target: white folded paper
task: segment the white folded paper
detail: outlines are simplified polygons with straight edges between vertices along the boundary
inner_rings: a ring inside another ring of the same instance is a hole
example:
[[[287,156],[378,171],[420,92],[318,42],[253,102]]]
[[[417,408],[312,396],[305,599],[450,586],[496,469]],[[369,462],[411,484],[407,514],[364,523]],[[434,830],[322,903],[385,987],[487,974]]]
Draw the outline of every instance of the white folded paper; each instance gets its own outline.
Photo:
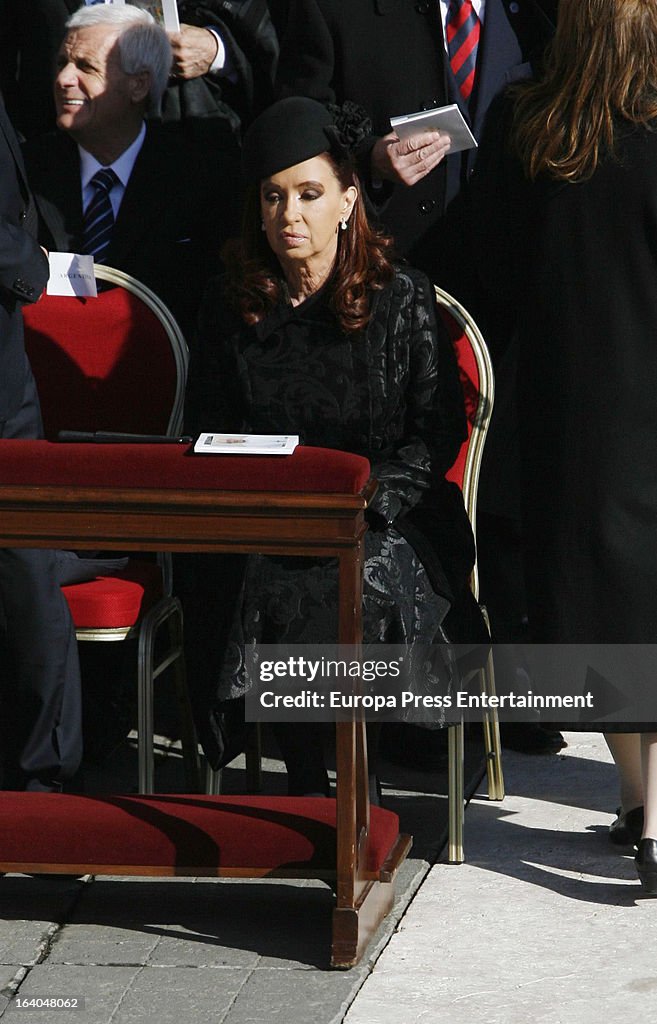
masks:
[[[49,252],[49,258],[50,274],[46,290],[48,295],[87,297],[97,297],[97,291],[93,256],[62,252]]]
[[[208,454],[257,455],[290,455],[299,444],[299,435],[269,435],[210,433],[201,433],[194,445],[194,452]]]
[[[400,139],[405,138],[417,132],[429,129],[436,129],[449,135],[451,140],[449,153],[453,153],[477,147],[477,143],[468,126],[457,104],[446,106],[390,118],[391,126]]]

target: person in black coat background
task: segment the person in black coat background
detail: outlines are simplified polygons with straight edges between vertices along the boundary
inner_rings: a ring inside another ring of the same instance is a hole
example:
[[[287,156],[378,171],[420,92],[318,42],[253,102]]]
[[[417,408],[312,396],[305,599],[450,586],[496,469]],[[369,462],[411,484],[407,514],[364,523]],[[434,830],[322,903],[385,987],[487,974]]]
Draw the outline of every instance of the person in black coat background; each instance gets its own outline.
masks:
[[[8,113],[17,132],[26,138],[52,129],[55,119],[52,85],[55,55],[64,36],[66,20],[81,4],[81,0],[0,0],[0,86]]]
[[[54,553],[47,550],[0,549],[0,696],[3,749],[0,753],[0,787],[56,792],[75,772],[81,759],[82,747],[79,670],[76,641],[70,614],[57,579]],[[24,349],[21,303],[37,301],[48,279],[48,260],[30,232],[37,221],[13,129],[0,102],[0,438],[38,438],[41,426],[38,396]]]
[[[485,173],[476,179],[473,199],[481,276],[511,331],[515,320],[519,341],[517,394],[520,429],[525,562],[532,639],[543,644],[604,645],[653,645],[657,634],[657,612],[654,598],[657,581],[657,530],[655,385],[657,381],[657,193],[654,182],[657,159],[657,8],[645,0],[561,0],[557,33],[544,80],[515,89],[492,110],[479,157]],[[621,684],[639,710],[631,723],[600,722],[620,771],[621,810],[609,838],[640,842],[636,865],[648,891],[657,896],[657,705],[652,671],[648,691],[640,692],[630,656]]]
[[[461,95],[446,57],[443,21],[445,4],[399,0],[290,0],[287,26],[282,35],[276,88],[279,95],[305,95],[323,102],[353,101],[364,107],[373,120],[374,135],[359,157],[370,199],[377,205],[386,230],[393,236],[399,253],[465,302],[462,266],[459,262],[461,220],[454,209],[455,231],[437,229],[473,169],[476,150],[442,159],[443,145],[432,146],[426,135],[421,136],[422,162],[413,139],[409,155],[397,157],[398,147],[390,137],[390,117],[456,102],[478,137],[491,99],[510,82],[530,75],[553,32],[553,23],[536,0],[486,0],[478,52],[474,90],[467,104]],[[418,163],[422,169],[411,188],[401,183],[400,174],[416,173]],[[373,179],[385,179],[386,188],[372,189]]]

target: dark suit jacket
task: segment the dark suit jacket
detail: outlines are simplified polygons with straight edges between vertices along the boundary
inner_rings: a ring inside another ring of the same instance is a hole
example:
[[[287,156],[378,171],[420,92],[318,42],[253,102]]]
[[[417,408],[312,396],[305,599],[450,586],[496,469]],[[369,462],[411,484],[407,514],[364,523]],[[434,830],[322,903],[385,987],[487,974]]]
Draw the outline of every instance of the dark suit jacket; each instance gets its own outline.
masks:
[[[52,98],[55,56],[65,33],[65,21],[80,6],[81,0],[3,0],[0,15],[0,85],[10,117],[16,129],[26,137],[51,130],[55,120],[54,103]]]
[[[22,402],[26,377],[26,361],[23,340],[23,328],[20,303],[37,301],[48,280],[48,264],[43,252],[27,229],[36,219],[28,188],[20,152],[13,130],[3,106],[0,102],[0,423],[14,415]]]
[[[238,150],[231,136],[227,135],[221,180],[211,173],[202,156],[186,139],[155,125],[149,125],[121,204],[105,263],[135,276],[154,291],[168,305],[188,337],[193,325],[202,292],[208,278],[217,272],[220,248],[227,237],[237,233],[236,217],[239,206]],[[27,141],[23,148],[28,175],[39,213],[39,240],[48,250],[80,252],[83,224],[79,156],[76,144],[65,133],[57,132]]]
[[[278,95],[305,94],[326,103],[352,100],[363,106],[372,117],[375,134],[382,135],[390,131],[390,117],[455,102],[461,106],[477,137],[490,101],[509,81],[529,75],[532,61],[539,58],[552,30],[551,23],[535,0],[487,0],[480,48],[477,81],[470,111],[465,109],[445,55],[438,0],[312,0],[291,0],[287,27],[282,39],[277,82]],[[475,153],[451,157],[413,188],[395,187],[389,200],[381,208],[382,222],[395,237],[400,253],[447,286],[445,262],[438,253],[435,226],[471,171]]]

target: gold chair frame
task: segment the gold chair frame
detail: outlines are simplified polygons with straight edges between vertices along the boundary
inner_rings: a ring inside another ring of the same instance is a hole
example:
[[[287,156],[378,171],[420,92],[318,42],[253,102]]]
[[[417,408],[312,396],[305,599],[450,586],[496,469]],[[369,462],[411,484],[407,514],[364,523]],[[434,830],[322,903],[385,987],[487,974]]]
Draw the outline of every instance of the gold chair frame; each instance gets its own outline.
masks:
[[[459,325],[470,343],[477,369],[479,398],[468,444],[462,486],[465,507],[476,539],[476,518],[478,485],[484,448],[494,402],[494,376],[490,356],[483,336],[471,315],[459,301],[438,286],[434,286],[437,304],[446,310]],[[464,725],[462,720],[448,727],[448,862],[461,864],[464,860]],[[494,709],[484,714],[483,727],[489,800],[503,800],[505,791],[502,764],[498,714]],[[480,672],[482,694],[495,695],[495,684],[492,652],[489,652],[485,667]],[[473,596],[479,601],[479,578],[476,558],[470,580]],[[480,607],[490,632],[486,608]]]

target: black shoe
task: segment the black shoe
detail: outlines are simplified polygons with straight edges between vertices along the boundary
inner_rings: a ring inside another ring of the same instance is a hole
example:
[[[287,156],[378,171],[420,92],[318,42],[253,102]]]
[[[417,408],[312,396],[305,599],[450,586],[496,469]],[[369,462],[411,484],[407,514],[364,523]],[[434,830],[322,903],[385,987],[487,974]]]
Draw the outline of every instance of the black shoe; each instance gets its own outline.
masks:
[[[617,810],[617,817],[609,827],[609,840],[612,844],[620,846],[637,846],[642,834],[644,822],[644,806],[639,806],[625,813],[620,806]]]
[[[516,723],[502,722],[500,726],[501,745],[507,749],[528,754],[543,755],[554,754],[568,745],[560,731],[529,723]]]
[[[637,870],[644,892],[648,895],[657,896],[657,840],[650,838],[644,838],[639,840],[638,849],[635,858],[635,862]]]

